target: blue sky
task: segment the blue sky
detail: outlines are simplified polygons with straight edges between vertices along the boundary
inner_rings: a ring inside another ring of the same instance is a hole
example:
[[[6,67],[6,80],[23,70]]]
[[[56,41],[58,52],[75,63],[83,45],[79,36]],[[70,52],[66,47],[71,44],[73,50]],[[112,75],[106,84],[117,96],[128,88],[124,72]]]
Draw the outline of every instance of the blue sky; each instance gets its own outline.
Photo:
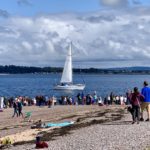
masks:
[[[100,8],[99,1],[97,0],[30,0],[20,1],[20,6],[17,0],[1,0],[1,6],[0,4],[1,9],[2,9],[6,10],[12,14],[17,15],[35,15],[38,13],[57,13],[74,11],[77,12],[94,11],[99,9]]]
[[[20,15],[29,16],[36,15],[40,13],[54,13],[71,12],[87,12],[96,11],[102,9],[104,9],[103,5],[100,2],[100,0],[1,0],[0,9],[8,11],[10,14],[15,15]],[[150,3],[150,1],[148,0],[129,0],[130,6],[134,6],[133,2],[139,2],[143,5],[149,5]],[[125,0],[121,0],[123,1]]]
[[[150,66],[150,44],[149,40],[150,26],[150,0],[1,0],[0,7],[0,65],[11,65],[44,66],[63,66],[69,42],[72,41],[73,45],[73,55],[74,67],[93,67],[104,68],[115,67],[138,66]]]

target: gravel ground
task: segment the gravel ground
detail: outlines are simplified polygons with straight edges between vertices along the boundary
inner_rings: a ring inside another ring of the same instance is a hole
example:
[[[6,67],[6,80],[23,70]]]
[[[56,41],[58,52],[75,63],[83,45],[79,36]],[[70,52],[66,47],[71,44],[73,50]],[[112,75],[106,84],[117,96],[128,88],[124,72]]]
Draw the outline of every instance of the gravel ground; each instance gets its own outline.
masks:
[[[124,118],[122,120],[114,122],[102,124],[94,125],[76,130],[72,131],[71,134],[64,136],[57,137],[55,140],[51,141],[48,142],[49,148],[47,149],[52,150],[145,150],[146,146],[150,146],[150,122],[140,122],[140,124],[131,124],[131,116],[130,114],[126,114]],[[22,145],[9,148],[9,149],[14,150],[27,150],[34,149],[35,145],[33,144],[24,144],[26,145]]]

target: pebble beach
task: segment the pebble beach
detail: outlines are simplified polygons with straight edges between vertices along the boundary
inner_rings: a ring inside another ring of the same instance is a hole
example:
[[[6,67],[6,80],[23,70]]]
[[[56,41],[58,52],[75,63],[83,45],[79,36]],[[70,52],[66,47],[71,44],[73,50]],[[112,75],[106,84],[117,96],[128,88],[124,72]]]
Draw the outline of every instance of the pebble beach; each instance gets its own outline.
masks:
[[[32,106],[33,107],[24,107],[24,111],[33,110],[32,122],[42,118],[42,121],[57,122],[61,122],[67,120],[71,121],[75,121],[75,123],[72,127],[51,129],[46,130],[44,133],[48,133],[47,135],[43,135],[43,140],[47,142],[49,146],[48,149],[51,150],[150,150],[150,122],[140,122],[140,124],[132,124],[132,119],[130,113],[122,106],[104,106],[100,107],[96,105],[92,106],[59,106],[48,109],[49,108],[40,108]],[[10,116],[13,109],[8,109],[1,113],[1,138],[6,136],[10,136],[14,135],[17,137],[19,133],[25,132],[24,137],[30,131],[34,132],[34,130],[30,128],[33,122],[23,123],[22,118],[11,118]],[[9,147],[4,147],[4,149],[19,150],[25,150],[35,149],[35,143],[34,143],[37,132],[36,131],[34,135],[32,132],[33,138],[27,142],[15,144]],[[17,124],[19,125],[15,128],[13,128]]]

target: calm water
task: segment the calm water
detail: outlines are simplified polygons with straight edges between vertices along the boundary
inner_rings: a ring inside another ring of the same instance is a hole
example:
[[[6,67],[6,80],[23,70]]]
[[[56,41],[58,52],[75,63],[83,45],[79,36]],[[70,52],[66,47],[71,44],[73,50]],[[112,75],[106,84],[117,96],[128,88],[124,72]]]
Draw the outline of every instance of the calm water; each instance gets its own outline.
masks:
[[[56,95],[54,96],[67,95],[76,95],[77,91],[66,93],[52,90],[54,84],[60,81],[61,74],[22,74],[20,75],[0,75],[0,95],[3,96],[16,96],[20,95],[25,96],[29,96],[33,97],[40,94],[49,96]],[[82,77],[86,83],[86,87],[84,91],[84,93],[92,93],[97,90],[98,95],[105,96],[111,92],[112,91],[117,94],[123,94],[129,89],[131,89],[135,86],[139,87],[141,90],[143,81],[146,80],[150,82],[150,75],[87,75],[89,74],[79,75],[75,74],[74,77],[74,82],[77,83],[83,83]]]

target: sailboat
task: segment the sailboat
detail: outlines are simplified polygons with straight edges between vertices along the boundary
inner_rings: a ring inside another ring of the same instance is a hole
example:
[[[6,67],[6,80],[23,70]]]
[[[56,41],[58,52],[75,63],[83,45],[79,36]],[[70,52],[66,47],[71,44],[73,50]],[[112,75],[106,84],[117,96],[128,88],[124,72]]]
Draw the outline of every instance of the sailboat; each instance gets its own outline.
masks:
[[[73,84],[73,75],[72,71],[73,73],[72,68],[72,44],[71,42],[68,50],[68,52],[65,63],[63,70],[62,76],[61,79],[60,84],[57,84],[55,87],[54,85],[54,90],[83,90],[85,88],[85,84]]]

